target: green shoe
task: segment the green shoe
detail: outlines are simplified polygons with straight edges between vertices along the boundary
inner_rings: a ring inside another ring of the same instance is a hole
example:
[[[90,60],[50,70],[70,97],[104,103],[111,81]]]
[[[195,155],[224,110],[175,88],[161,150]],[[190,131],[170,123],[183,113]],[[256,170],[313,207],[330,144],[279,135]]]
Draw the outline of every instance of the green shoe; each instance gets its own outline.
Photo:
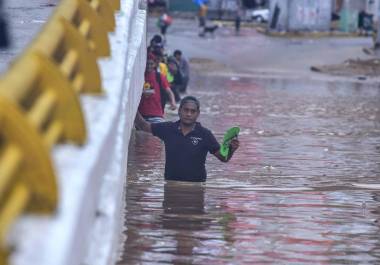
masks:
[[[225,159],[228,157],[230,149],[230,143],[233,138],[237,137],[240,131],[240,128],[236,126],[237,127],[232,127],[225,132],[223,140],[221,144],[220,153]]]

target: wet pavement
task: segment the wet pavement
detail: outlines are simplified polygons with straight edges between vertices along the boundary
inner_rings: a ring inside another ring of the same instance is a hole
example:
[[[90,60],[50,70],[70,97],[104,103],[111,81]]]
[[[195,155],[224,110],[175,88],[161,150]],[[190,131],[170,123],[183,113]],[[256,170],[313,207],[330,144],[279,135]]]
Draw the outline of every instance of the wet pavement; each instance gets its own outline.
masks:
[[[10,45],[8,48],[0,49],[0,74],[4,73],[12,62],[20,55],[41,30],[48,19],[54,11],[60,0],[35,0],[31,1],[17,0],[3,0],[3,13],[7,22],[10,39]]]
[[[277,40],[245,32],[249,36],[241,49],[242,37],[235,37],[225,29],[209,40],[194,39],[192,47],[187,49],[191,31],[176,31],[174,26],[168,37],[170,47],[176,48],[183,43],[183,50],[192,63],[192,75],[189,92],[201,100],[201,123],[212,130],[219,141],[227,127],[240,124],[242,130],[240,136],[241,147],[227,165],[209,155],[207,165],[208,179],[205,184],[173,182],[165,183],[163,179],[164,161],[164,147],[158,138],[136,131],[130,141],[128,184],[126,188],[126,240],[120,264],[380,264],[380,88],[377,82],[355,82],[351,79],[336,79],[306,72],[307,59],[289,50],[285,56],[294,57],[294,63],[281,64],[282,58],[268,57],[265,74],[254,62],[245,67],[237,61],[253,61],[261,52],[259,44],[264,41],[273,46],[286,48],[287,40]],[[302,51],[309,51],[311,60],[318,57],[314,46],[322,49],[326,42],[336,45],[332,39],[317,41],[313,39],[313,47],[307,46],[308,40],[301,40]],[[339,40],[335,43],[345,42],[347,49],[352,51],[367,43],[365,39],[355,39],[349,47],[347,39]],[[217,51],[223,51],[223,39],[228,37],[228,42],[236,43],[218,57]],[[251,59],[246,57],[244,48],[250,45],[255,51]],[[344,58],[343,52],[325,60]],[[176,120],[175,114],[168,114],[168,119]],[[236,59],[230,62],[226,59],[232,54]],[[211,44],[209,54],[203,49]],[[272,75],[271,69],[275,69],[276,75]],[[187,38],[188,42],[178,42]],[[289,76],[289,68],[294,75]],[[184,37],[177,37],[176,32]]]

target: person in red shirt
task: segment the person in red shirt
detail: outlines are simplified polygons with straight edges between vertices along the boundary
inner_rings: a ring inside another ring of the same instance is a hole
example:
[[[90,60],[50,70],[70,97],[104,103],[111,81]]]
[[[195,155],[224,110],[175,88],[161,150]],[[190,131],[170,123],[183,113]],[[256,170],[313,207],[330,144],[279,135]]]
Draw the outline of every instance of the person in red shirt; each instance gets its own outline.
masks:
[[[145,120],[153,123],[166,121],[163,119],[164,111],[161,105],[161,86],[164,92],[168,95],[170,102],[170,108],[173,110],[177,109],[173,93],[170,88],[169,82],[167,81],[166,77],[158,72],[157,69],[158,64],[154,55],[150,54],[148,57],[145,75],[145,82],[141,100],[139,105],[138,110]]]

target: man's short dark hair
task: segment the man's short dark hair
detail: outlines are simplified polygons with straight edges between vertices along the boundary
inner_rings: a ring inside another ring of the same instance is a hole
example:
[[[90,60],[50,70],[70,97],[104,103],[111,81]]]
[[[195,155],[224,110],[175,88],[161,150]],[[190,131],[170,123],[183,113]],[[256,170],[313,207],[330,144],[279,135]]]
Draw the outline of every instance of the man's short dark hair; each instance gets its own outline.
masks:
[[[173,56],[177,56],[177,55],[181,56],[182,54],[183,53],[179,50],[175,50],[173,54],[175,55]]]
[[[158,43],[162,44],[163,42],[162,37],[159,35],[157,34],[153,36],[150,42],[152,44]]]
[[[198,112],[200,109],[200,103],[197,98],[196,98],[192,96],[187,96],[183,98],[180,103],[179,109],[181,109],[185,103],[191,102],[195,104],[196,104]]]

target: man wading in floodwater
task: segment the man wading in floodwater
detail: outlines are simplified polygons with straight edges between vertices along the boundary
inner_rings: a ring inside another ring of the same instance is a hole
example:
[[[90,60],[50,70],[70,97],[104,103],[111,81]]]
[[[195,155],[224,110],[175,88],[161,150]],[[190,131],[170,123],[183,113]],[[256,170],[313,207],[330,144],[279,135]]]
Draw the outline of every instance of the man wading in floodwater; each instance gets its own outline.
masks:
[[[206,157],[208,152],[214,155],[222,162],[228,162],[231,158],[234,152],[238,149],[239,145],[238,139],[232,139],[230,146],[230,152],[226,159],[220,153],[220,146],[211,131],[203,127],[197,120],[200,113],[200,102],[194,97],[188,96],[182,99],[178,112],[180,120],[176,122],[148,123],[138,112],[135,121],[138,128],[144,131],[151,133],[164,141],[166,154],[165,173],[165,179],[170,180],[185,181],[202,182],[206,181],[207,176],[205,166]]]

